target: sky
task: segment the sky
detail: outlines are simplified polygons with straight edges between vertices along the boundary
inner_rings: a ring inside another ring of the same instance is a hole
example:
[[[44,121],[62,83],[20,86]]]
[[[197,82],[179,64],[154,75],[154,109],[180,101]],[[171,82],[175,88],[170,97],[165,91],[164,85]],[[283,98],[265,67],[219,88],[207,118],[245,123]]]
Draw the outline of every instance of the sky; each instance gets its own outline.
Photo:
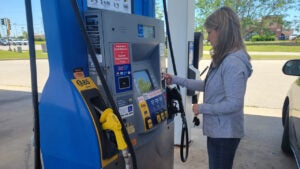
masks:
[[[0,0],[0,18],[9,18],[11,23],[11,36],[21,36],[23,31],[27,31],[25,1],[26,0]],[[34,26],[34,30],[35,34],[43,34],[43,26],[42,15],[40,5],[40,0],[31,0],[32,5],[32,9]],[[6,36],[6,29],[5,27],[1,25],[0,28],[0,32],[2,36]]]
[[[26,19],[25,0],[0,0],[3,3],[0,3],[0,18],[9,18],[11,22],[11,36],[21,36],[23,31],[27,31]],[[35,34],[44,34],[43,27],[43,22],[40,4],[40,0],[31,0],[32,6],[33,15],[34,29]],[[286,12],[291,16],[286,19],[289,20],[293,20],[295,15],[300,21],[300,12],[296,12],[295,10],[290,10]],[[0,32],[2,36],[6,36],[6,29],[5,27],[0,25]]]

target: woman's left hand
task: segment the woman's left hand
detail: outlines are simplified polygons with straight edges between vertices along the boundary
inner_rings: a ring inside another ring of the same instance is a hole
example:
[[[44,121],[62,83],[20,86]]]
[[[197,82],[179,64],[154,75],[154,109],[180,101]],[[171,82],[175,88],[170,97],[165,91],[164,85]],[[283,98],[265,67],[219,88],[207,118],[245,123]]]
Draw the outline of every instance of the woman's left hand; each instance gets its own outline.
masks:
[[[198,116],[196,115],[200,114],[199,109],[199,104],[194,104],[192,105],[192,109],[193,111],[195,116]]]

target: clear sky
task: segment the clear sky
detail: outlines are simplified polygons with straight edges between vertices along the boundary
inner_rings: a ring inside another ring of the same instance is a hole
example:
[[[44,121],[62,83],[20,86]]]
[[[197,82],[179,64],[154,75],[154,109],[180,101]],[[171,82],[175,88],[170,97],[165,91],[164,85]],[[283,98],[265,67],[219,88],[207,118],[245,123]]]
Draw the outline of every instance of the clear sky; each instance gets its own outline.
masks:
[[[27,31],[26,18],[25,0],[0,0],[0,18],[9,18],[11,23],[11,36],[20,35],[21,35],[23,31]],[[43,26],[41,10],[40,5],[40,0],[31,0],[32,4],[33,18],[34,26],[34,30],[35,34],[43,34]],[[0,32],[2,36],[6,36],[6,29],[4,26],[0,26]]]
[[[0,18],[9,18],[11,22],[11,36],[18,36],[22,34],[22,32],[27,30],[26,19],[25,4],[25,0],[0,0]],[[43,23],[40,5],[40,0],[31,0],[32,4],[33,15],[34,25],[34,30],[35,34],[43,34]],[[296,16],[300,22],[300,11],[290,10],[286,12],[290,15],[289,20],[293,20],[295,15]],[[5,26],[0,26],[0,32],[2,36],[6,36],[6,28],[3,27]]]

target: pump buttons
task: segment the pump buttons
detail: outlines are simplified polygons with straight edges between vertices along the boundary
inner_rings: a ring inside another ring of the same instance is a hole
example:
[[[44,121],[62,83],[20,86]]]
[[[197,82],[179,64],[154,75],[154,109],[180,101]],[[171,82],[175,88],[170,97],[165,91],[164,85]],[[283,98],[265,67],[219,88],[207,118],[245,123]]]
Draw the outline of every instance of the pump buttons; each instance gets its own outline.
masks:
[[[153,126],[152,119],[150,117],[146,117],[145,119],[146,129],[151,129]]]
[[[161,117],[160,113],[156,113],[156,117],[157,123],[161,123],[162,120]]]
[[[163,111],[160,112],[161,120],[164,121],[166,119],[165,114],[165,112]]]

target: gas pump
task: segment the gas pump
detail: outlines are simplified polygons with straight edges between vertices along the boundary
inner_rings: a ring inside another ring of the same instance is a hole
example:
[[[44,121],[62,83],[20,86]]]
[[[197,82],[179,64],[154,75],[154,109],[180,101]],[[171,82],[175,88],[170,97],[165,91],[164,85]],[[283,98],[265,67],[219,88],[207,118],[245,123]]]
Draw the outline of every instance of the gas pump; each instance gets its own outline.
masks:
[[[174,118],[168,113],[165,87],[161,78],[161,73],[167,71],[164,55],[164,33],[163,22],[149,17],[135,15],[128,13],[129,5],[128,1],[108,1],[80,0],[65,1],[57,0],[41,0],[42,9],[48,53],[50,73],[39,102],[36,115],[35,138],[37,147],[35,152],[38,158],[40,153],[43,168],[48,169],[73,168],[96,169],[103,168],[107,169],[144,168],[172,169],[174,164],[173,150],[174,138]],[[104,3],[104,7],[113,5],[115,9],[122,6],[127,13],[122,13],[105,9],[90,9],[89,3],[97,7],[97,3]],[[76,2],[76,10],[71,8]],[[38,163],[35,168],[40,168]],[[183,109],[182,103],[179,109]]]
[[[143,168],[172,168],[173,158],[171,154],[173,151],[171,147],[173,144],[173,122],[172,118],[168,118],[165,95],[161,81],[161,73],[166,69],[165,64],[160,62],[164,59],[164,37],[163,22],[156,19],[104,10],[88,10],[85,14],[85,27],[95,49],[101,49],[96,51],[99,59],[97,63],[89,61],[89,71],[91,77],[97,84],[99,88],[102,88],[102,84],[97,75],[95,68],[95,63],[100,65],[105,72],[106,81],[110,86],[110,90],[113,95],[118,107],[123,121],[136,149],[137,165]],[[153,164],[153,159],[157,162]]]
[[[75,0],[79,11],[73,12],[71,1],[51,0],[53,1],[42,0],[41,3],[48,51],[50,74],[42,93],[39,105],[40,148],[42,164],[45,169],[59,168],[97,169],[101,168],[114,169],[130,168],[128,158],[133,155],[137,160],[133,160],[132,168],[144,168],[172,169],[174,164],[173,148],[174,138],[174,120],[168,117],[165,92],[161,79],[161,73],[166,71],[164,52],[164,33],[163,22],[152,18],[102,9],[88,9],[86,0]],[[92,43],[84,43],[86,38],[82,34],[83,28],[77,18],[82,18],[86,32]],[[134,149],[128,154],[121,152],[128,147]]]

